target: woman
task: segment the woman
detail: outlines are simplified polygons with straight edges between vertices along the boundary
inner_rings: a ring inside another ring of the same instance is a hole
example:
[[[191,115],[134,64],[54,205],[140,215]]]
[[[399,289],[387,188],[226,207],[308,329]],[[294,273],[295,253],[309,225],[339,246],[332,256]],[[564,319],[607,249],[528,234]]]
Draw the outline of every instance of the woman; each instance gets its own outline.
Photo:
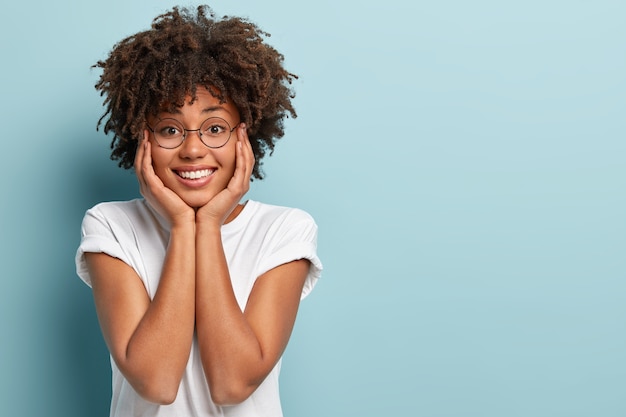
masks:
[[[106,59],[95,64],[104,71],[96,87],[105,98],[104,131],[113,133],[112,156],[124,168],[134,167],[143,198],[125,202],[104,202],[87,211],[82,225],[82,239],[76,258],[78,275],[92,288],[99,322],[111,357],[113,384],[111,416],[281,416],[278,383],[280,358],[288,342],[295,320],[300,299],[310,292],[323,269],[316,253],[317,225],[305,211],[242,200],[253,178],[262,179],[261,160],[283,134],[283,118],[295,115],[289,85],[295,76],[283,69],[283,56],[264,42],[265,33],[243,18],[217,18],[203,5],[195,11],[176,8],[154,19],[152,28],[129,37],[117,44]]]

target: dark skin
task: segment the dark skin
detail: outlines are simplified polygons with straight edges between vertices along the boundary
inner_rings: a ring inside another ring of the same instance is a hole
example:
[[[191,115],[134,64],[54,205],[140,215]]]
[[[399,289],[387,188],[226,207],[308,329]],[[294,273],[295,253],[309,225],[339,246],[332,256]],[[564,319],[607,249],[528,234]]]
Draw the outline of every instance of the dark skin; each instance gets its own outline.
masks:
[[[151,301],[135,269],[117,259],[101,253],[86,253],[98,317],[106,343],[118,367],[137,392],[147,400],[166,405],[174,401],[189,357],[194,329],[197,333],[203,367],[210,387],[212,400],[219,405],[235,404],[245,400],[259,385],[274,367],[285,349],[294,324],[302,290],[309,268],[309,260],[298,260],[278,266],[258,277],[243,312],[236,301],[221,239],[221,227],[236,217],[243,208],[239,203],[248,190],[255,163],[254,153],[248,137],[245,124],[240,123],[233,133],[235,137],[223,148],[211,149],[203,145],[196,134],[190,134],[179,148],[166,150],[158,147],[148,129],[143,130],[143,140],[137,150],[134,165],[142,195],[170,223],[171,231],[159,287]],[[206,109],[220,102],[206,90],[201,90],[196,101],[188,96],[178,115],[187,127],[197,127],[206,117]],[[209,167],[210,179],[199,179],[198,183],[180,180],[168,174],[182,168],[191,170],[195,167]],[[234,110],[226,107],[222,117],[234,117]]]

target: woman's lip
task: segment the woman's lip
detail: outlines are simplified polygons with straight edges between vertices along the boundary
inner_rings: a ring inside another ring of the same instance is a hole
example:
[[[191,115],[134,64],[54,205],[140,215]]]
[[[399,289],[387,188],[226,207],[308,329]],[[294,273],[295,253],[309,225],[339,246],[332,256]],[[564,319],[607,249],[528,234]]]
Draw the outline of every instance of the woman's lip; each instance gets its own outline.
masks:
[[[212,166],[204,165],[199,165],[195,166],[181,166],[173,168],[172,167],[172,171],[179,172],[190,172],[204,170],[215,170],[216,168]]]
[[[175,172],[181,177],[187,179],[199,179],[204,177],[209,176],[216,170],[213,169],[197,169],[193,170],[176,170]]]
[[[202,187],[209,183],[212,179],[213,175],[217,170],[214,168],[181,168],[173,170],[175,174],[178,181],[188,187],[193,188],[197,188]],[[181,176],[185,174],[185,177]],[[193,177],[198,176],[200,177]]]

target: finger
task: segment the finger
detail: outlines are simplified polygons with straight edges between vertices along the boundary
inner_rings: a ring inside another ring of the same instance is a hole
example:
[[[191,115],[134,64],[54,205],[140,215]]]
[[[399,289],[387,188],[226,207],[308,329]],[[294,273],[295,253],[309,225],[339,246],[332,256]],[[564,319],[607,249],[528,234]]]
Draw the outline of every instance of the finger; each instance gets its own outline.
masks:
[[[253,149],[249,138],[247,134],[247,129],[245,124],[242,129],[243,143],[243,152],[245,157],[246,165],[246,170],[245,174],[246,180],[249,183],[255,164],[255,157]]]
[[[144,174],[142,171],[143,162],[145,155],[145,145],[147,141],[146,137],[144,135],[144,139],[138,143],[135,157],[134,166],[135,174],[137,178],[139,185],[141,195],[145,196],[146,190],[146,183]]]
[[[155,172],[152,164],[151,153],[151,147],[152,145],[149,140],[145,142],[144,155],[142,161],[142,172],[144,180],[149,187],[153,188],[162,185],[162,184]]]
[[[134,169],[137,174],[139,170],[140,170],[142,158],[143,158],[144,150],[144,142],[146,141],[146,137],[144,136],[143,140],[138,141],[136,151],[134,162]]]
[[[250,142],[247,133],[246,125],[243,123],[238,132],[237,165],[240,174],[240,178],[245,189],[247,189],[246,185],[250,182],[250,177],[254,163],[254,156]]]
[[[235,169],[231,178],[228,185],[228,188],[235,187],[239,186],[244,175],[245,175],[244,158],[242,150],[242,144],[238,137],[238,139],[235,145],[236,149],[235,150],[236,153],[235,158]]]
[[[151,150],[150,146],[152,145],[150,143],[147,139],[144,143],[144,148],[143,152],[144,154],[141,163],[142,170],[144,174],[148,173],[150,168],[151,168]]]

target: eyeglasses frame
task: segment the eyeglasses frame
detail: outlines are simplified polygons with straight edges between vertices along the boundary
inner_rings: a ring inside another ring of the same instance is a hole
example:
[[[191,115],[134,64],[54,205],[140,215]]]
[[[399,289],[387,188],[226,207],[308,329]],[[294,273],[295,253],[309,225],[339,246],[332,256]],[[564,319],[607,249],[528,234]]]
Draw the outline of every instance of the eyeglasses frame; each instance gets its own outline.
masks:
[[[179,147],[183,144],[187,137],[187,132],[197,132],[200,140],[202,144],[211,149],[217,149],[221,148],[226,145],[229,141],[233,131],[242,123],[238,122],[233,128],[229,130],[229,134],[228,138],[222,145],[218,146],[211,146],[205,143],[202,137],[201,128],[195,129],[187,129],[182,125],[184,124],[175,118],[167,117],[168,118],[159,119],[157,124],[165,120],[173,120],[182,127],[183,132],[182,139],[178,145],[174,147],[166,147],[160,144],[156,136],[155,131],[149,124],[146,119],[146,125],[153,135],[156,143],[160,147],[164,149],[175,149]],[[201,126],[206,122],[211,119],[218,119],[224,121],[226,125],[230,127],[230,123],[226,120],[220,117],[215,116],[211,116],[204,120],[200,125]]]

